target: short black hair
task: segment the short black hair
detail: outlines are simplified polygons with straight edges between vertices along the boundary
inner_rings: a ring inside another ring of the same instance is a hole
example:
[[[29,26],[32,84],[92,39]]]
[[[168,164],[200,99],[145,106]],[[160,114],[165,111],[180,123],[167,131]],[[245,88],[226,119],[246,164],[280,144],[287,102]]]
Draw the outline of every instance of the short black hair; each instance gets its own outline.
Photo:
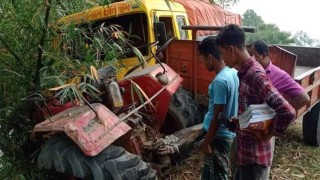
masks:
[[[250,44],[253,45],[250,47],[254,47],[255,51],[256,51],[261,55],[268,55],[269,53],[269,51],[267,43],[263,40],[258,40]]]
[[[215,42],[215,37],[211,36],[209,36],[207,37],[201,41],[198,47],[198,52],[199,50],[200,54],[205,56],[206,57],[210,54],[214,56],[217,60],[221,60],[222,59],[220,50],[219,49]]]
[[[245,32],[239,25],[233,24],[229,24],[225,26],[224,26],[217,36],[216,39],[216,44],[219,46],[230,46],[230,45],[238,47],[240,49],[244,49],[245,47]]]

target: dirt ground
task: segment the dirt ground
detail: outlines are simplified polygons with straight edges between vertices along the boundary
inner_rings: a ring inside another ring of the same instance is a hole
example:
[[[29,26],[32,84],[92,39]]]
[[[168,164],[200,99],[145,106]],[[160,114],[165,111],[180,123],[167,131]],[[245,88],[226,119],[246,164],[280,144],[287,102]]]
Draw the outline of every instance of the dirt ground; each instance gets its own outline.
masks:
[[[299,180],[303,179],[312,180],[320,180],[320,148],[310,146],[304,143],[302,135],[302,127],[300,122],[295,125],[293,125],[287,130],[287,134],[285,138],[276,138],[275,155],[273,160],[273,164],[271,169],[270,178],[272,180]],[[170,179],[175,180],[199,180],[201,172],[203,165],[203,161],[204,157],[201,151],[199,142],[195,147],[192,155],[179,165],[175,166],[171,174]]]
[[[170,179],[175,180],[193,180],[200,179],[200,175],[202,170],[204,157],[202,151],[201,153],[200,144],[197,144],[194,149],[192,156],[191,156],[184,161],[181,165],[178,165],[174,167],[170,177]]]

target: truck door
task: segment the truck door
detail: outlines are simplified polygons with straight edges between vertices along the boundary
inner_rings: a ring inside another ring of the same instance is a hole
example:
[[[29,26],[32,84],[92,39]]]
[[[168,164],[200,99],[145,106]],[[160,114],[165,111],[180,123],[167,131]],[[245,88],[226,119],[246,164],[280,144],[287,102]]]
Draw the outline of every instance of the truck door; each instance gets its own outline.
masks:
[[[164,23],[165,24],[165,28],[167,36],[167,40],[168,40],[173,37],[176,37],[173,26],[173,22],[172,17],[160,16],[159,19],[159,21]]]
[[[169,39],[173,37],[178,37],[176,38],[184,40],[188,39],[188,34],[186,30],[182,30],[181,26],[187,25],[187,23],[185,17],[182,15],[176,15],[174,19],[172,16],[159,16],[159,21],[164,23],[166,28],[167,39]]]

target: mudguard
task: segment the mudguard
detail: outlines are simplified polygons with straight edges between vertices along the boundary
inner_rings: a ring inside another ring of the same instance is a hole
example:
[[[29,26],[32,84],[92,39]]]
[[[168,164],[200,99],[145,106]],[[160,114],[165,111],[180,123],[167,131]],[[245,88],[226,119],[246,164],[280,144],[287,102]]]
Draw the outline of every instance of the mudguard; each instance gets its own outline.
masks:
[[[119,122],[119,118],[105,106],[99,103],[95,103],[91,105],[97,112],[99,118],[97,118],[95,113],[87,106],[74,107],[66,110],[38,124],[34,128],[34,132],[63,132],[69,136],[80,148],[87,156],[95,156],[112,143],[132,129],[125,122]],[[113,127],[115,123],[120,123],[112,129],[107,129]]]

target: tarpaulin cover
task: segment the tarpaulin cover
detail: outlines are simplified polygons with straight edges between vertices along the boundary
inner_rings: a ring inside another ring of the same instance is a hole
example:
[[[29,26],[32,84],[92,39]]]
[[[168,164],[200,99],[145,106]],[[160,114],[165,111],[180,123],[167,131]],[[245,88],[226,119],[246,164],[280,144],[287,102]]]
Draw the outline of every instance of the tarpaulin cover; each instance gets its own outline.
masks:
[[[198,25],[219,26],[223,26],[227,24],[236,24],[241,25],[241,16],[238,14],[233,13],[224,9],[218,5],[210,4],[206,2],[198,0],[175,0],[175,2],[177,2],[183,5],[186,9],[190,25]],[[198,31],[196,36],[203,36],[213,34],[217,33],[216,32],[210,31]]]

